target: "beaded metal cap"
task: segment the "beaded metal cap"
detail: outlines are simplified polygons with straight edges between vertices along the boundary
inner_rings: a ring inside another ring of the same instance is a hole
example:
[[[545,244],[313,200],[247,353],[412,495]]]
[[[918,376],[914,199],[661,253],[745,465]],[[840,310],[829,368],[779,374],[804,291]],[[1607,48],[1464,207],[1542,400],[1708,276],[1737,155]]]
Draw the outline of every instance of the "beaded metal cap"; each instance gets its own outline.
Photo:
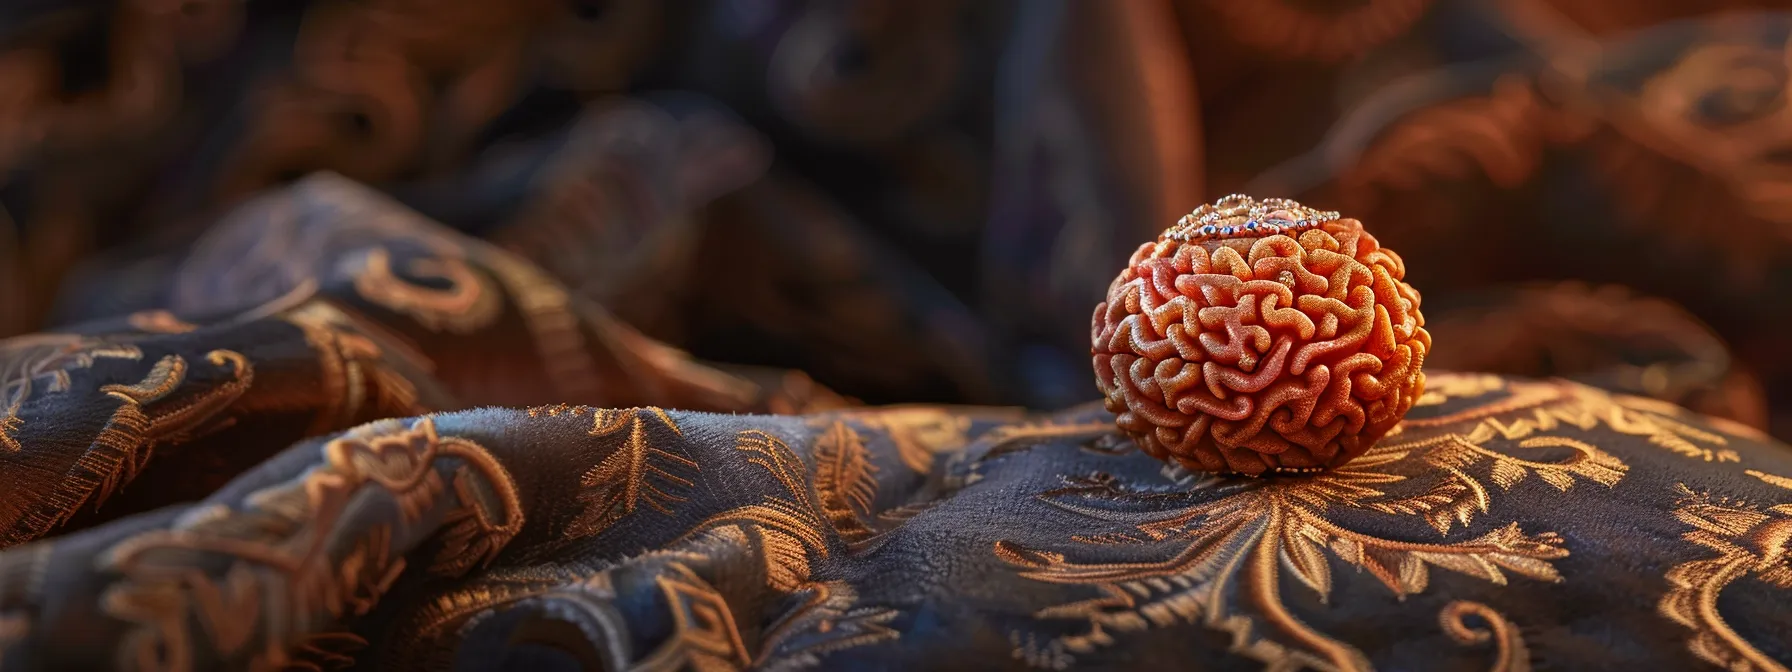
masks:
[[[1162,235],[1164,239],[1182,242],[1195,242],[1214,238],[1266,236],[1281,233],[1288,234],[1312,228],[1324,222],[1340,219],[1341,214],[1335,211],[1321,211],[1284,198],[1270,198],[1258,201],[1247,195],[1233,194],[1222,198],[1211,204],[1205,204],[1182,218]]]

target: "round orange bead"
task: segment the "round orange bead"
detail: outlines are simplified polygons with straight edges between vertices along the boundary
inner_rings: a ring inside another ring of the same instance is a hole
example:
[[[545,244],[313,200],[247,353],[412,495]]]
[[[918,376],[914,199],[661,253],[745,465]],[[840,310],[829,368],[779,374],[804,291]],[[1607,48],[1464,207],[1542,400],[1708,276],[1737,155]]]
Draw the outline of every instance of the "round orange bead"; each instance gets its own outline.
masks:
[[[1396,253],[1380,246],[1359,221],[1308,208],[1287,199],[1256,200],[1238,194],[1201,207],[1137,251],[1094,312],[1091,351],[1097,382],[1119,426],[1148,453],[1198,471],[1251,474],[1313,471],[1342,464],[1362,453],[1398,423],[1423,391],[1422,364],[1430,347],[1417,290],[1404,282],[1404,263]]]

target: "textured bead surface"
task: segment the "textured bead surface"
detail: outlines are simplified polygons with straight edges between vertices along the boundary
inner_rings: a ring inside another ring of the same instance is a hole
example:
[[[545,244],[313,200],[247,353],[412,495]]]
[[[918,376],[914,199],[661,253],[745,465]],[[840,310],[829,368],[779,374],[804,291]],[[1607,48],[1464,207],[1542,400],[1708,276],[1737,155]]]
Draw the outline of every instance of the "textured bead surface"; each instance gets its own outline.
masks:
[[[1097,382],[1119,424],[1149,454],[1200,471],[1253,474],[1312,471],[1341,464],[1363,452],[1398,423],[1423,391],[1422,363],[1430,347],[1416,290],[1404,282],[1404,265],[1397,253],[1381,247],[1359,222],[1283,199],[1256,200],[1237,194],[1200,208],[1136,251],[1092,317],[1092,353]]]

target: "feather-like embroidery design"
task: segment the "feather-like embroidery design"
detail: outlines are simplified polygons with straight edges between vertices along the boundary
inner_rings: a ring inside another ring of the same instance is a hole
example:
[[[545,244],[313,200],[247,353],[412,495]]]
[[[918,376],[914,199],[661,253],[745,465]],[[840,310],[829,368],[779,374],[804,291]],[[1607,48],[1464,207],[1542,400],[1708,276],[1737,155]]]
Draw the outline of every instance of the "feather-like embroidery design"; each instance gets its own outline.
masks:
[[[579,538],[598,534],[642,506],[670,515],[675,504],[687,499],[676,492],[694,485],[691,480],[679,474],[699,471],[698,462],[656,446],[650,434],[650,423],[663,427],[679,438],[683,435],[676,422],[661,408],[650,407],[624,410],[595,410],[590,436],[605,436],[626,431],[623,442],[582,476],[581,484],[585,489],[579,496],[584,510],[565,532],[568,537]]]
[[[870,516],[878,486],[875,476],[878,467],[871,463],[869,454],[859,434],[844,422],[836,421],[825,432],[815,445],[816,485],[822,511],[839,535],[849,543],[863,540],[873,535],[874,531],[864,520]]]

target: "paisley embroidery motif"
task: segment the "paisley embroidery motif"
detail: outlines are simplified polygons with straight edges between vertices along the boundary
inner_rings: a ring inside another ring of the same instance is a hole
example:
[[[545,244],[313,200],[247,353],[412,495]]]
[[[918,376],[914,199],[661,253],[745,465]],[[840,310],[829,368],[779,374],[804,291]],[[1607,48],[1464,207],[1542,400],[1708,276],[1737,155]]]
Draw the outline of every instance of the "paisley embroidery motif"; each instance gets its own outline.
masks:
[[[1569,384],[1513,382],[1507,399],[1441,418],[1413,418],[1360,458],[1323,475],[1262,480],[1206,478],[1168,488],[1127,485],[1104,473],[1067,479],[1063,487],[1038,495],[1052,506],[1122,528],[1071,537],[1073,543],[1174,549],[1161,559],[1119,563],[1081,563],[1070,553],[1029,548],[1009,541],[998,542],[993,551],[1032,580],[1097,587],[1105,596],[1040,610],[1038,618],[1082,620],[1086,630],[1043,642],[1019,642],[1020,657],[1037,662],[1070,664],[1075,655],[1118,643],[1117,634],[1191,621],[1230,634],[1234,651],[1273,666],[1365,671],[1370,665],[1362,652],[1302,621],[1290,611],[1281,594],[1285,576],[1314,593],[1323,604],[1332,593],[1332,558],[1367,571],[1398,596],[1425,592],[1433,567],[1504,585],[1512,574],[1543,581],[1562,581],[1551,562],[1570,554],[1554,532],[1527,532],[1515,521],[1474,538],[1444,543],[1414,542],[1362,532],[1332,513],[1345,510],[1420,519],[1440,535],[1490,512],[1496,496],[1532,478],[1564,492],[1583,480],[1612,487],[1628,469],[1619,459],[1584,441],[1543,432],[1605,424],[1624,433],[1690,442],[1720,438],[1618,404],[1601,393]],[[1446,403],[1454,392],[1479,397],[1488,385],[1441,373],[1432,405]],[[1468,432],[1430,430],[1468,425]]]
[[[1785,672],[1789,669],[1757,649],[1726,623],[1717,603],[1724,588],[1747,576],[1776,589],[1792,589],[1792,564],[1785,559],[1792,548],[1792,503],[1763,505],[1698,493],[1680,484],[1682,497],[1672,515],[1696,529],[1682,534],[1684,540],[1715,552],[1714,556],[1683,563],[1668,570],[1665,577],[1672,587],[1658,604],[1659,613],[1694,632],[1687,647],[1700,658],[1726,669],[1741,672]],[[1792,490],[1792,479],[1751,471],[1751,475],[1767,483]]]

